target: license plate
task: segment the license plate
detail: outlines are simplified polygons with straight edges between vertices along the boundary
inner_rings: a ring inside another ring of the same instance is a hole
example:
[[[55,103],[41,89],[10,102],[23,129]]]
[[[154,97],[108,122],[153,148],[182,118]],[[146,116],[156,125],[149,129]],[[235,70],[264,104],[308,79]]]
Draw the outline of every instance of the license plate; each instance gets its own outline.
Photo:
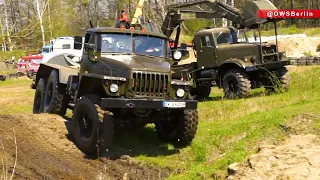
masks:
[[[172,108],[181,108],[186,107],[186,102],[163,102],[163,107]]]

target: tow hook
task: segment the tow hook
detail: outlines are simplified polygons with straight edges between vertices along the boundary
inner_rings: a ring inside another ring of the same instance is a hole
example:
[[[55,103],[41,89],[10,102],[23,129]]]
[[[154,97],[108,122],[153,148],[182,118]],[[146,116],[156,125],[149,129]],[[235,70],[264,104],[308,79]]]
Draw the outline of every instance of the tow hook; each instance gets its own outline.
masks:
[[[125,105],[129,108],[133,108],[134,106],[134,104],[133,103],[129,103]]]

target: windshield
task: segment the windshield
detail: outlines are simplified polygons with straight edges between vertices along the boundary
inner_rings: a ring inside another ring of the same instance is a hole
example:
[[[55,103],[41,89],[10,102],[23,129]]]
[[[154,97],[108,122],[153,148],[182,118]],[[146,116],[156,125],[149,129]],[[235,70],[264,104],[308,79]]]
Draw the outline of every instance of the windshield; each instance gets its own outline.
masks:
[[[42,53],[49,53],[50,51],[50,49],[48,48],[42,48]]]
[[[165,42],[166,44],[165,39],[157,38],[158,37],[138,36],[134,36],[123,34],[102,34],[101,36],[102,40],[101,45],[101,52],[104,53],[119,53],[124,54],[131,53],[135,50],[136,54],[153,56],[164,57],[165,57],[165,47],[166,49]],[[133,46],[133,40],[134,42],[134,49]]]
[[[103,34],[102,36],[102,40],[101,51],[104,53],[132,53],[132,38],[130,35],[118,34]]]
[[[233,37],[232,37],[231,33],[225,32],[219,32],[221,33],[217,33],[216,36],[217,44],[233,43],[234,41]]]
[[[220,32],[215,34],[217,42],[217,44],[223,44],[227,43],[229,44],[243,42],[247,42],[245,31],[241,31],[237,32],[236,31],[233,31],[229,32]]]
[[[165,40],[160,38],[152,37],[141,36],[137,36],[136,38],[135,36],[135,49],[137,54],[152,56],[165,57]]]
[[[39,63],[43,60],[41,59],[32,59],[32,62],[36,64],[41,64]]]

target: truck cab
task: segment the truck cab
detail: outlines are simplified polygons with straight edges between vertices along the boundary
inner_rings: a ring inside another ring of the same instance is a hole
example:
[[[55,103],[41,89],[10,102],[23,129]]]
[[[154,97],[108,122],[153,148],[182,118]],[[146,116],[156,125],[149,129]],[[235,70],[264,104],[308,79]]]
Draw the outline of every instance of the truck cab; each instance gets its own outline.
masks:
[[[139,32],[139,34],[134,33],[124,28],[122,32],[118,28],[113,29],[109,28],[96,28],[87,30],[85,36],[83,54],[80,65],[80,76],[82,79],[80,86],[84,83],[88,83],[91,84],[90,76],[94,74],[95,75],[112,77],[114,79],[126,79],[124,82],[114,80],[115,84],[109,84],[104,87],[106,95],[114,97],[118,97],[122,96],[130,98],[140,97],[155,98],[168,98],[183,99],[188,97],[188,86],[183,87],[184,95],[181,97],[177,96],[175,91],[177,90],[175,86],[171,84],[170,51],[167,38],[163,34]],[[110,91],[110,87],[117,87],[118,91],[114,92]],[[80,97],[84,90],[80,87],[79,95]],[[93,89],[96,87],[86,88],[86,90]],[[75,38],[80,40],[80,36]],[[75,42],[79,44],[81,42]]]
[[[233,61],[239,64],[239,66],[244,68],[249,66],[275,62],[280,61],[283,56],[283,53],[276,53],[276,47],[274,44],[262,43],[262,53],[260,50],[260,44],[256,43],[251,43],[249,42],[246,34],[246,30],[238,31],[232,28],[213,28],[211,29],[207,29],[197,32],[195,35],[194,49],[196,52],[198,60],[198,65],[206,67],[211,68],[219,67],[227,61]]]

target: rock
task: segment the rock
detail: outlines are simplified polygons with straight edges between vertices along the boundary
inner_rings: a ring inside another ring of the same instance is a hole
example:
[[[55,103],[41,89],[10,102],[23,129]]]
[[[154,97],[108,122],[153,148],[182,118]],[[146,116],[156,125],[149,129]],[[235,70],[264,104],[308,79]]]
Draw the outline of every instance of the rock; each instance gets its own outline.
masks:
[[[276,146],[272,145],[268,145],[259,147],[260,151],[256,154],[252,155],[248,160],[247,163],[242,164],[234,163],[229,165],[228,172],[229,174],[227,178],[228,180],[235,179],[256,179],[254,180],[263,179],[273,180],[292,179],[320,179],[320,137],[316,135],[308,134],[306,135],[294,135],[287,139],[283,144]]]
[[[241,168],[237,167],[239,166],[239,163],[234,163],[230,165],[229,165],[228,169],[228,173],[230,174],[234,174],[236,172]]]

